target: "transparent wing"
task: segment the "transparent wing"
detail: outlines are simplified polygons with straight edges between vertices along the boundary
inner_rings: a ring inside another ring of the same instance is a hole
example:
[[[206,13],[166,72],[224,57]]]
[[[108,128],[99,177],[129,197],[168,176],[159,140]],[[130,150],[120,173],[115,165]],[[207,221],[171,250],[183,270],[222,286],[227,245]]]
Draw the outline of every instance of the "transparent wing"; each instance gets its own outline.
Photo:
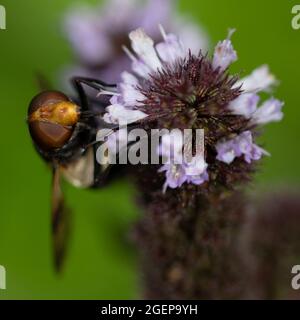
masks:
[[[54,265],[57,272],[61,271],[65,256],[66,251],[68,244],[70,227],[71,213],[69,209],[65,205],[63,193],[61,187],[61,172],[60,167],[53,169],[52,194],[52,220],[52,239],[54,259]]]

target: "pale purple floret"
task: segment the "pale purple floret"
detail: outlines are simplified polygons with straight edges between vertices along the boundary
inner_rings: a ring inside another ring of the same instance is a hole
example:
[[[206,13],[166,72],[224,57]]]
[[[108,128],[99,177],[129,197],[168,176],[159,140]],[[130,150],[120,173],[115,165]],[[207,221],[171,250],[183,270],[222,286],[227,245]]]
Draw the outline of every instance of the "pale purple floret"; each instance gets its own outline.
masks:
[[[159,172],[165,172],[166,178],[166,180],[163,188],[164,193],[168,187],[172,188],[172,189],[180,187],[187,181],[187,177],[185,173],[184,167],[181,165],[175,164],[169,163],[171,164],[166,164],[162,166],[159,170]]]
[[[119,85],[120,90],[121,94],[122,102],[123,105],[130,108],[134,106],[138,106],[143,104],[139,101],[143,101],[145,97],[143,95],[137,88],[139,84],[138,80],[134,75],[130,73],[125,71],[121,75],[122,82]]]
[[[187,183],[191,183],[194,184],[199,185],[209,180],[209,176],[207,170],[208,165],[206,163],[203,155],[199,155],[201,156],[195,156],[193,157],[191,162],[186,164],[185,167],[185,171],[187,179]]]
[[[179,188],[185,182],[194,184],[199,185],[210,179],[207,172],[207,165],[204,161],[203,169],[202,167],[201,174],[199,168],[196,169],[190,165],[184,164],[165,163],[159,170],[159,172],[166,172],[166,180],[163,188],[165,192],[168,187],[173,188]],[[197,174],[191,174],[191,172],[196,172],[197,170]]]
[[[150,37],[146,35],[143,29],[139,28],[134,31],[130,32],[129,37],[131,41],[131,46],[135,54],[139,57],[139,61],[143,62],[151,71],[156,71],[161,68],[161,62],[155,50],[154,46],[154,42]]]
[[[202,174],[198,175],[187,176],[187,183],[191,183],[196,185],[200,185],[209,180],[209,176],[207,170],[205,170]]]
[[[251,117],[255,111],[256,111],[258,102],[259,102],[260,98],[256,93],[244,93],[230,103],[228,107],[234,114],[241,115],[245,116],[247,118],[251,118]]]
[[[249,131],[244,131],[244,132],[232,139],[223,142],[219,142],[216,146],[217,154],[217,160],[221,161],[225,163],[229,164],[233,162],[236,157],[244,156],[244,160],[248,163],[250,163],[254,160],[258,160],[264,155],[269,155],[265,150],[253,143],[252,133]]]
[[[253,71],[250,75],[240,80],[236,83],[235,87],[241,87],[241,89],[245,92],[258,92],[262,91],[269,92],[273,86],[277,83],[277,81],[274,75],[270,73],[269,68],[267,65],[263,65]]]
[[[232,45],[230,38],[234,30],[232,30],[231,32],[230,30],[228,37],[224,40],[219,42],[215,48],[215,50],[212,63],[213,65],[214,70],[215,69],[219,68],[221,72],[228,68],[229,65],[237,60],[237,54]]]
[[[257,124],[265,124],[270,122],[274,122],[281,121],[283,117],[283,114],[281,110],[284,103],[276,99],[272,98],[263,103],[255,112],[252,117],[253,121]]]
[[[156,49],[160,58],[163,62],[169,63],[169,64],[174,62],[178,59],[180,58],[184,58],[186,54],[186,51],[184,46],[180,39],[175,35],[173,34],[165,34],[164,30],[160,25],[160,28],[164,41],[159,43],[156,45]]]
[[[199,185],[203,183],[209,179],[207,171],[207,164],[204,159],[204,154],[195,155],[189,163],[185,160],[183,148],[183,133],[179,130],[174,130],[167,134],[162,137],[162,141],[158,149],[158,153],[164,157],[165,164],[159,169],[159,172],[166,172],[166,180],[164,186],[165,191],[167,187],[174,188],[180,187],[185,182],[194,184]]]

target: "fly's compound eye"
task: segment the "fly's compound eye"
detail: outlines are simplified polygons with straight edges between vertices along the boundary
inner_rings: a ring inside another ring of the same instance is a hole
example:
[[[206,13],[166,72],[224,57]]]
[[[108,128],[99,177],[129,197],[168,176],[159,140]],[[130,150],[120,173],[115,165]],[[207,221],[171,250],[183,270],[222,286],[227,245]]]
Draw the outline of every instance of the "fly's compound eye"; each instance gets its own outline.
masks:
[[[68,142],[72,135],[75,127],[79,119],[79,107],[71,101],[67,96],[60,92],[56,91],[47,91],[39,94],[32,99],[28,109],[28,123],[31,136],[34,142],[41,148],[45,150],[51,150],[61,148]]]

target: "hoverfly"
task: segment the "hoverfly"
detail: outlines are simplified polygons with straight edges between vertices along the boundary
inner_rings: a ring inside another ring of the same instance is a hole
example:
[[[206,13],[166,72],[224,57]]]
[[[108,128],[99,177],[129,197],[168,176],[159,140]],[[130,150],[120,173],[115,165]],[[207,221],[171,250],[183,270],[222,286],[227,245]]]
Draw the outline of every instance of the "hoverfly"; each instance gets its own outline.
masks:
[[[77,187],[90,188],[98,187],[104,184],[106,176],[109,170],[109,165],[100,165],[96,160],[96,146],[95,141],[97,131],[102,128],[114,129],[118,126],[106,123],[98,116],[104,113],[105,105],[99,101],[96,103],[89,98],[84,89],[84,84],[100,92],[115,92],[117,86],[105,84],[101,81],[89,78],[76,77],[71,80],[73,85],[78,94],[79,102],[58,91],[43,91],[35,96],[29,104],[27,120],[30,134],[34,145],[37,151],[40,155],[50,166],[53,172],[52,185],[51,217],[53,249],[54,253],[54,264],[57,271],[61,269],[66,248],[69,226],[70,212],[64,203],[64,198],[61,186],[61,180],[62,176],[69,182]]]

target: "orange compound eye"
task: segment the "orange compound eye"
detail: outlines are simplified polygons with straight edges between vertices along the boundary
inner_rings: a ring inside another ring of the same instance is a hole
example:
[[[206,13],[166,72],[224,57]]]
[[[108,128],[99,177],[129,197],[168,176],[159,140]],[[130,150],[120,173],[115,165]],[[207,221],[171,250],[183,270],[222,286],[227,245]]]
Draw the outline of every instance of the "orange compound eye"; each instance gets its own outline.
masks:
[[[39,94],[33,98],[29,106],[28,113],[28,119],[29,129],[33,140],[38,146],[46,150],[61,148],[67,143],[70,138],[79,119],[79,113],[78,106],[71,101],[70,101],[68,97],[62,93],[57,91],[47,91]]]

